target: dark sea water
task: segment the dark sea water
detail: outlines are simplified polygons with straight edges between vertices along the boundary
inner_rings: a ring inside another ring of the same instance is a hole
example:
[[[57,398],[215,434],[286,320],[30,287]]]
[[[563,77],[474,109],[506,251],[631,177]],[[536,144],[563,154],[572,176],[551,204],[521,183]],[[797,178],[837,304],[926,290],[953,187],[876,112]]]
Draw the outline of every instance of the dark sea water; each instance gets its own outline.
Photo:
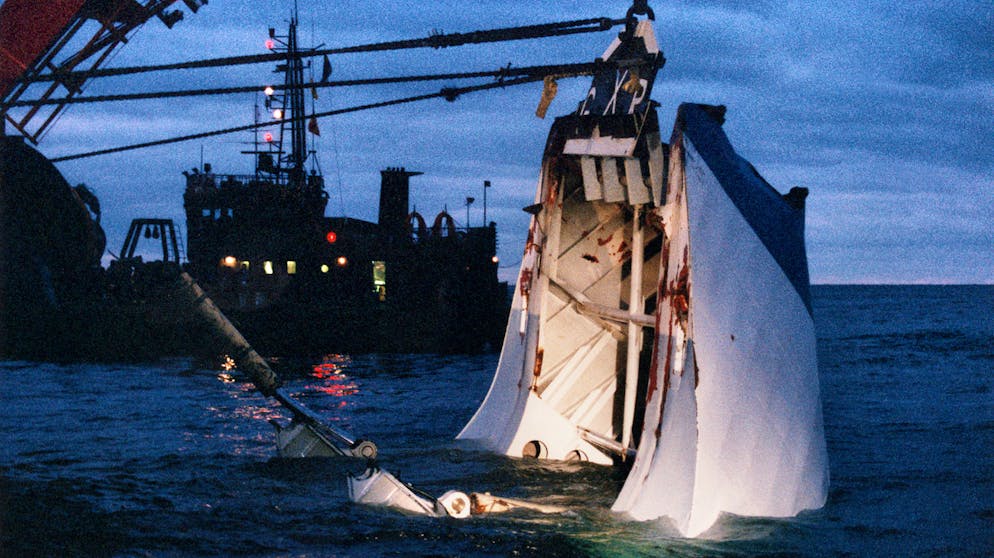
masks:
[[[559,515],[516,513],[463,520],[420,518],[350,504],[344,475],[363,466],[349,459],[276,459],[271,419],[287,420],[284,412],[241,380],[181,359],[126,365],[0,363],[0,556],[228,556],[994,556],[994,287],[815,287],[821,381],[832,482],[827,506],[788,520],[724,517],[704,539],[680,539],[665,522],[627,522],[607,511],[623,479],[617,471],[599,466],[518,460],[477,452],[452,440],[484,397],[497,363],[497,356],[359,355],[277,363],[291,392],[335,426],[378,442],[383,467],[434,495],[453,489],[490,492],[568,506],[572,511]]]

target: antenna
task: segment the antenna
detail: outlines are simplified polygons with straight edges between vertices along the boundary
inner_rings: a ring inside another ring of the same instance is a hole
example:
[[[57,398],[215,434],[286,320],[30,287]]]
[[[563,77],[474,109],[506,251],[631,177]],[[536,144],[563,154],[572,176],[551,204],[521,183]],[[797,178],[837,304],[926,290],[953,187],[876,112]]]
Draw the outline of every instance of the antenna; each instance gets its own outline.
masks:
[[[259,129],[252,129],[253,143],[253,151],[255,152],[254,156],[256,159],[256,163],[254,166],[256,179],[259,179],[258,157],[259,147]],[[258,91],[255,95],[255,100],[253,109],[254,123],[258,126],[259,120],[259,116]]]
[[[487,191],[491,186],[491,180],[484,180],[483,197],[483,226],[486,227],[488,226],[487,215]]]

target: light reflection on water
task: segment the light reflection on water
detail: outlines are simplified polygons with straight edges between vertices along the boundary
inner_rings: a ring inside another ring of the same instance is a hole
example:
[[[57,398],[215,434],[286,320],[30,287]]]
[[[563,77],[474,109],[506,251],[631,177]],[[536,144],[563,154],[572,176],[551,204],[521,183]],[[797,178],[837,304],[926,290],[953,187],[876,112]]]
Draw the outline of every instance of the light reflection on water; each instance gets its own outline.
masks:
[[[311,377],[318,381],[307,384],[304,389],[315,390],[338,399],[337,403],[331,405],[340,410],[348,405],[350,396],[356,395],[359,390],[357,384],[348,378],[345,371],[351,362],[351,358],[346,355],[333,354],[322,357],[321,362],[312,366]]]

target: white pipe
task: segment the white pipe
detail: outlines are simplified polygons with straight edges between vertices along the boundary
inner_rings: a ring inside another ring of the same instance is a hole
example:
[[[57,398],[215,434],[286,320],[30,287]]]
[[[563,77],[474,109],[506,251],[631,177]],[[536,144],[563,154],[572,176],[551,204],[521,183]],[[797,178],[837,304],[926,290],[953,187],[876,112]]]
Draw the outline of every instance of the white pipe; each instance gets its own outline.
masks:
[[[628,324],[628,336],[622,436],[622,446],[628,448],[631,443],[639,369],[642,334],[641,326],[633,321]],[[637,204],[633,206],[632,232],[631,241],[632,247],[630,277],[629,313],[633,315],[643,314],[644,309],[642,287],[643,261],[644,257],[643,232],[641,224],[641,204]]]
[[[624,324],[633,323],[643,327],[655,327],[655,317],[645,314],[636,314],[594,303],[588,302],[576,302],[576,308],[580,314],[602,318],[610,321]]]

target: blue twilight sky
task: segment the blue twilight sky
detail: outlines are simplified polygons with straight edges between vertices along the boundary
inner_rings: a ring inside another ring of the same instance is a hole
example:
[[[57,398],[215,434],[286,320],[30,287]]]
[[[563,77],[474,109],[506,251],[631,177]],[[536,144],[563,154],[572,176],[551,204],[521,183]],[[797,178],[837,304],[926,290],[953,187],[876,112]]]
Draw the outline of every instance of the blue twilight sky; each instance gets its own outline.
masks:
[[[810,189],[807,223],[809,265],[814,283],[993,283],[994,271],[994,5],[989,0],[909,1],[733,1],[693,2],[652,2],[658,41],[668,60],[654,85],[663,129],[670,129],[678,103],[688,101],[727,105],[726,130],[734,146],[780,191],[801,185]],[[465,197],[477,197],[468,217],[473,225],[482,223],[482,181],[491,180],[487,216],[498,223],[502,277],[514,278],[528,224],[521,208],[532,202],[543,147],[552,117],[572,111],[588,86],[589,78],[562,80],[546,121],[534,117],[541,84],[466,95],[454,103],[435,100],[323,119],[317,147],[331,197],[327,213],[376,220],[379,170],[394,165],[426,173],[412,180],[412,203],[429,219],[446,206],[461,224],[466,218]],[[593,17],[622,17],[630,2],[549,2],[438,0],[428,2],[299,0],[302,42],[330,47],[426,36],[434,30],[456,32]],[[249,173],[253,161],[237,153],[252,136],[246,133],[58,164],[71,184],[86,182],[101,198],[110,250],[118,250],[131,217],[170,217],[182,224],[183,170],[198,165],[202,154],[218,173]],[[50,157],[252,122],[256,94],[73,106],[43,140],[40,149]],[[110,67],[263,52],[268,26],[285,29],[293,0],[214,0],[169,31],[157,21],[148,22],[112,60]],[[591,61],[603,52],[616,31],[570,37],[434,50],[429,49],[333,57],[334,79],[486,69],[507,65]],[[277,82],[271,63],[261,65],[104,79],[89,83],[86,94]],[[454,82],[324,90],[315,106],[320,111],[432,91]]]

